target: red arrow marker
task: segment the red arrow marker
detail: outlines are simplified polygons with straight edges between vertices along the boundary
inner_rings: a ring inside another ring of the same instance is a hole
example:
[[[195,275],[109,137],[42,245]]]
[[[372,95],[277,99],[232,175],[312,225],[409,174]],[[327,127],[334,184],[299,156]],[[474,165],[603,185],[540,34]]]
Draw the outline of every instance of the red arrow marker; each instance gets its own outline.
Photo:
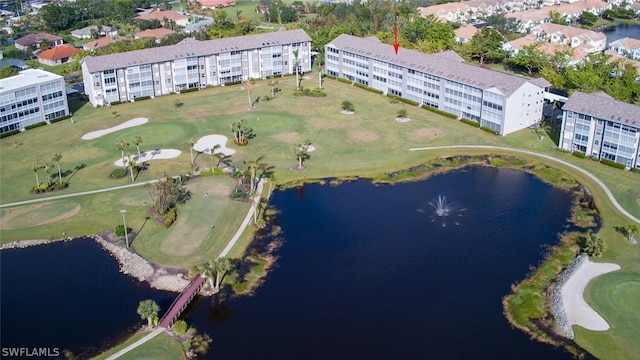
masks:
[[[395,53],[397,56],[399,48],[398,35],[398,30],[397,25],[394,25],[394,47]]]

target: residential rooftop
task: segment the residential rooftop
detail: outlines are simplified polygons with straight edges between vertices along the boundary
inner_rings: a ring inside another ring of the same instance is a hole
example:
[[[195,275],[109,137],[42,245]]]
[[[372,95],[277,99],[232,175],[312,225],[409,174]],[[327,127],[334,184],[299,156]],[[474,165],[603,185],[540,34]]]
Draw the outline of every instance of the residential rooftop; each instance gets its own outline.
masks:
[[[640,106],[616,100],[610,96],[603,92],[592,93],[590,94],[576,91],[570,97],[563,107],[563,110],[576,112],[593,116],[604,120],[608,120],[637,127],[640,127],[640,120],[637,115],[640,114]]]
[[[131,51],[122,53],[85,57],[84,61],[90,73],[111,69],[130,66],[170,61],[178,59],[202,56],[226,52],[247,50],[271,46],[287,44],[298,42],[308,42],[312,39],[300,28],[295,30],[287,30],[213,40],[180,42],[174,45]]]
[[[530,79],[500,72],[465,63],[459,55],[452,51],[445,51],[440,53],[428,54],[413,50],[400,49],[396,56],[393,46],[376,41],[360,38],[350,35],[342,34],[328,44],[342,50],[354,53],[374,59],[398,65],[423,72],[484,89],[495,88],[506,96],[510,95],[528,81],[542,87],[547,87],[551,85],[544,79]]]

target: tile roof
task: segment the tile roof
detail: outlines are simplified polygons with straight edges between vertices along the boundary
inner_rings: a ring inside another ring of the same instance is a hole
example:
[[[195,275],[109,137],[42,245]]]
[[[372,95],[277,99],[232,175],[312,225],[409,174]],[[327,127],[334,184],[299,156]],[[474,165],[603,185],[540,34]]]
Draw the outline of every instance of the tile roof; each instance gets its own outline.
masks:
[[[83,44],[83,48],[86,49],[95,49],[104,47],[111,44],[115,42],[115,40],[109,37],[104,37],[96,39],[87,42]]]
[[[23,46],[27,46],[37,44],[42,40],[57,41],[63,40],[63,38],[61,37],[45,33],[33,33],[24,36],[14,41],[16,43]]]
[[[467,39],[471,39],[479,30],[476,26],[472,25],[468,25],[468,26],[461,27],[455,30],[455,35],[460,38]]]
[[[38,58],[53,60],[61,59],[73,56],[74,55],[81,51],[81,50],[74,47],[65,45],[61,45],[56,47],[45,50],[38,54]]]
[[[152,11],[141,15],[135,18],[137,19],[148,20],[152,20],[156,19],[163,22],[163,19],[173,20],[175,21],[188,19],[188,16],[183,15],[177,12],[165,10],[154,10]]]
[[[156,29],[149,29],[136,33],[135,36],[139,38],[149,37],[157,39],[161,39],[171,34],[176,33],[175,31],[170,29],[164,28],[158,28]]]
[[[393,46],[349,35],[344,34],[331,41],[328,45],[339,49],[358,54],[374,59],[402,66],[473,86],[484,89],[494,88],[498,90],[504,95],[508,96],[514,92],[526,82],[531,80],[522,77],[491,70],[464,63],[463,59],[452,50],[434,54],[427,54],[412,50],[401,49],[396,56]],[[537,81],[536,84],[547,83],[545,87],[551,85],[543,79]]]
[[[210,7],[214,6],[215,7],[222,6],[226,7],[227,6],[231,6],[236,4],[236,0],[199,0],[199,3],[204,7]]]
[[[602,92],[589,94],[576,91],[570,97],[563,107],[563,110],[576,112],[593,116],[605,120],[609,120],[624,124],[627,124],[636,127],[640,127],[640,120],[637,115],[640,114],[640,106],[635,105],[615,100],[608,95]]]
[[[206,56],[219,53],[254,49],[266,46],[288,44],[298,42],[308,42],[312,40],[305,31],[301,29],[285,30],[259,34],[204,41],[189,41],[159,48],[152,48],[94,57],[90,56],[82,59],[90,73],[135,65],[156,63],[191,57]]]
[[[622,45],[627,49],[640,49],[640,40],[638,39],[626,37],[611,42],[610,45],[615,45],[619,46],[618,44]]]

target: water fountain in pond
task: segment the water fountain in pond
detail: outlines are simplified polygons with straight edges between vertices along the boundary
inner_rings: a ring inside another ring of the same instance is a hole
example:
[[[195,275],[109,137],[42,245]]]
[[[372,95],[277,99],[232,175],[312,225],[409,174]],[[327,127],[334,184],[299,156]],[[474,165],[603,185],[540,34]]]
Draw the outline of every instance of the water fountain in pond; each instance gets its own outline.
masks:
[[[447,201],[446,196],[438,195],[437,199],[429,202],[429,206],[433,207],[434,211],[430,216],[431,222],[435,222],[437,220],[441,221],[442,227],[447,227],[447,218],[452,218],[455,225],[460,225],[456,218],[462,216],[462,212],[466,210],[465,209],[458,207],[456,203]],[[419,208],[418,211],[423,212],[427,212]]]

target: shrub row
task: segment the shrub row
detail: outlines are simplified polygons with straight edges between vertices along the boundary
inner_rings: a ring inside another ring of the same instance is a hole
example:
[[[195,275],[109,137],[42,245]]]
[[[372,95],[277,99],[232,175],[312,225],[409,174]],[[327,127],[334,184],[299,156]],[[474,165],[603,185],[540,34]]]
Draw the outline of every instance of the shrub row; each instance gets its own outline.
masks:
[[[47,125],[47,123],[43,121],[40,122],[26,126],[25,129],[26,130],[27,130],[39,127],[46,125]]]
[[[180,90],[180,93],[187,93],[194,92],[199,90],[199,88],[195,87],[197,88],[192,88]]]
[[[439,114],[452,119],[457,119],[457,115],[438,109],[437,108],[426,105],[422,105],[421,107],[426,110]]]
[[[621,163],[616,162],[608,159],[602,159],[601,162],[603,164],[614,168],[621,169],[626,169],[626,165]]]
[[[481,127],[479,126],[481,125],[477,122],[469,119],[463,118],[461,118],[460,121],[467,124],[477,128]]]
[[[326,93],[323,91],[319,89],[309,90],[311,89],[299,89],[301,90],[296,90],[293,95],[296,96],[302,96],[321,97],[325,97]]]
[[[484,131],[492,134],[496,135],[500,134],[497,131],[492,129],[485,126],[480,126],[480,129]]]
[[[383,91],[367,86],[363,84],[357,82],[352,84],[355,86],[364,89],[368,91],[373,92],[379,94],[383,94]]]
[[[581,152],[577,151],[574,151],[570,154],[573,156],[578,158],[583,159],[585,158],[585,154]]]
[[[135,97],[134,100],[137,101],[141,101],[151,99],[151,96],[142,96],[140,97]]]
[[[243,82],[241,81],[231,81],[233,82],[228,82],[223,84],[223,86],[231,85],[235,85],[240,84]]]
[[[0,138],[4,138],[7,137],[20,133],[20,130],[16,129],[17,130],[13,130],[0,134]]]
[[[327,74],[323,74],[323,78],[335,79],[334,80],[337,78],[335,76]]]
[[[634,173],[640,173],[640,168],[632,168],[630,171]]]
[[[167,228],[171,226],[173,222],[177,219],[177,210],[175,207],[170,209],[169,210],[166,215],[163,224],[164,227]]]
[[[393,94],[387,93],[387,95],[386,96],[395,100],[403,102],[410,105],[418,106],[419,104],[418,102],[411,100],[403,98]]]
[[[54,123],[62,121],[68,119],[72,117],[72,115],[67,115],[65,116],[59,117],[55,119],[51,120],[50,119],[50,123]]]
[[[344,78],[337,78],[338,81],[344,83],[348,84],[352,84],[353,82],[351,80]]]
[[[120,101],[112,101],[114,102],[110,102],[109,105],[117,105],[123,103]]]

